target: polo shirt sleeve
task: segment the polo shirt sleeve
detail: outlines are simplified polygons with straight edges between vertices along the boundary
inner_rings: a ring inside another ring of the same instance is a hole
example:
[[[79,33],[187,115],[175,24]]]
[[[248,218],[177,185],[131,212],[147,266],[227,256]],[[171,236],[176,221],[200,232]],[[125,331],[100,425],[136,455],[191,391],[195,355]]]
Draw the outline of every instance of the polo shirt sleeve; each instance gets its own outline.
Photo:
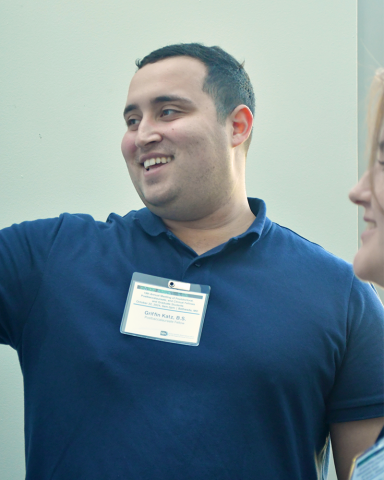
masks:
[[[335,383],[328,402],[327,419],[329,423],[333,423],[360,420],[384,416],[384,311],[380,299],[372,286],[354,278],[349,301],[346,334],[346,346],[341,364],[336,374]]]
[[[39,289],[50,252],[62,222],[62,217],[51,219],[26,222],[0,230],[0,343],[7,344],[17,349],[30,311]]]

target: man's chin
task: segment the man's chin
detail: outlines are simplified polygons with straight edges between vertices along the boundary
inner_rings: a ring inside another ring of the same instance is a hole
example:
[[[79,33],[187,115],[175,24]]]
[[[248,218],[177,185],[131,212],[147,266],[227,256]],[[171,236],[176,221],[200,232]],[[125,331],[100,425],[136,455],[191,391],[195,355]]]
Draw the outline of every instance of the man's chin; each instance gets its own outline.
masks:
[[[160,217],[164,220],[167,220],[179,222],[194,221],[201,219],[201,215],[204,210],[199,202],[194,202],[188,201],[188,195],[178,195],[177,192],[160,195],[148,195],[144,196],[140,191],[139,194],[145,206],[154,214]]]
[[[167,195],[149,196],[140,195],[141,198],[146,207],[153,213],[159,216],[163,216],[159,213],[165,213],[169,210],[172,210],[172,206],[175,202],[175,198]]]

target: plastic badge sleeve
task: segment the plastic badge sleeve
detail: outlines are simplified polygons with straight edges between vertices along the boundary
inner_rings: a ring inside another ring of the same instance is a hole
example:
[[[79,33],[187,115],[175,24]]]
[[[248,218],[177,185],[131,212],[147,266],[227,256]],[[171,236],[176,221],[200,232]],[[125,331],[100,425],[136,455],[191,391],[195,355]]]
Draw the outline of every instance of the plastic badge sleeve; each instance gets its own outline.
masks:
[[[199,345],[210,292],[210,287],[206,285],[184,283],[174,279],[153,276],[135,272],[132,277],[120,328],[121,333],[156,340],[193,346]]]

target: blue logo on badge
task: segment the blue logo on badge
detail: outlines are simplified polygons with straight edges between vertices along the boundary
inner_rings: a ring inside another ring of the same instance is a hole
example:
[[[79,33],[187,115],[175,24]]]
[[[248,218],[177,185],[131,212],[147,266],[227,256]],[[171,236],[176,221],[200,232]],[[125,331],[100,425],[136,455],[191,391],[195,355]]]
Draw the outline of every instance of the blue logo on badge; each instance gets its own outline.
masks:
[[[169,333],[165,331],[161,331],[160,334],[160,335],[165,336],[169,335],[167,334]]]

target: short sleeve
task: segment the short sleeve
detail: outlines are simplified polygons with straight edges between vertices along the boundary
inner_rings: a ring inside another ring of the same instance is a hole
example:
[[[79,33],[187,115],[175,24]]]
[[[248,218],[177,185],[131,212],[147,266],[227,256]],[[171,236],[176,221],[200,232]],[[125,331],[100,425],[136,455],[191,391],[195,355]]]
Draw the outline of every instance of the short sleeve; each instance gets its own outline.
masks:
[[[335,384],[328,402],[327,419],[329,423],[333,423],[360,420],[384,416],[384,310],[378,295],[372,286],[355,278],[352,285],[349,303],[346,336],[346,347],[342,362],[335,379]]]
[[[7,344],[17,349],[23,329],[40,286],[51,248],[62,223],[62,217],[51,219],[26,222],[6,228],[0,231],[0,343]]]

